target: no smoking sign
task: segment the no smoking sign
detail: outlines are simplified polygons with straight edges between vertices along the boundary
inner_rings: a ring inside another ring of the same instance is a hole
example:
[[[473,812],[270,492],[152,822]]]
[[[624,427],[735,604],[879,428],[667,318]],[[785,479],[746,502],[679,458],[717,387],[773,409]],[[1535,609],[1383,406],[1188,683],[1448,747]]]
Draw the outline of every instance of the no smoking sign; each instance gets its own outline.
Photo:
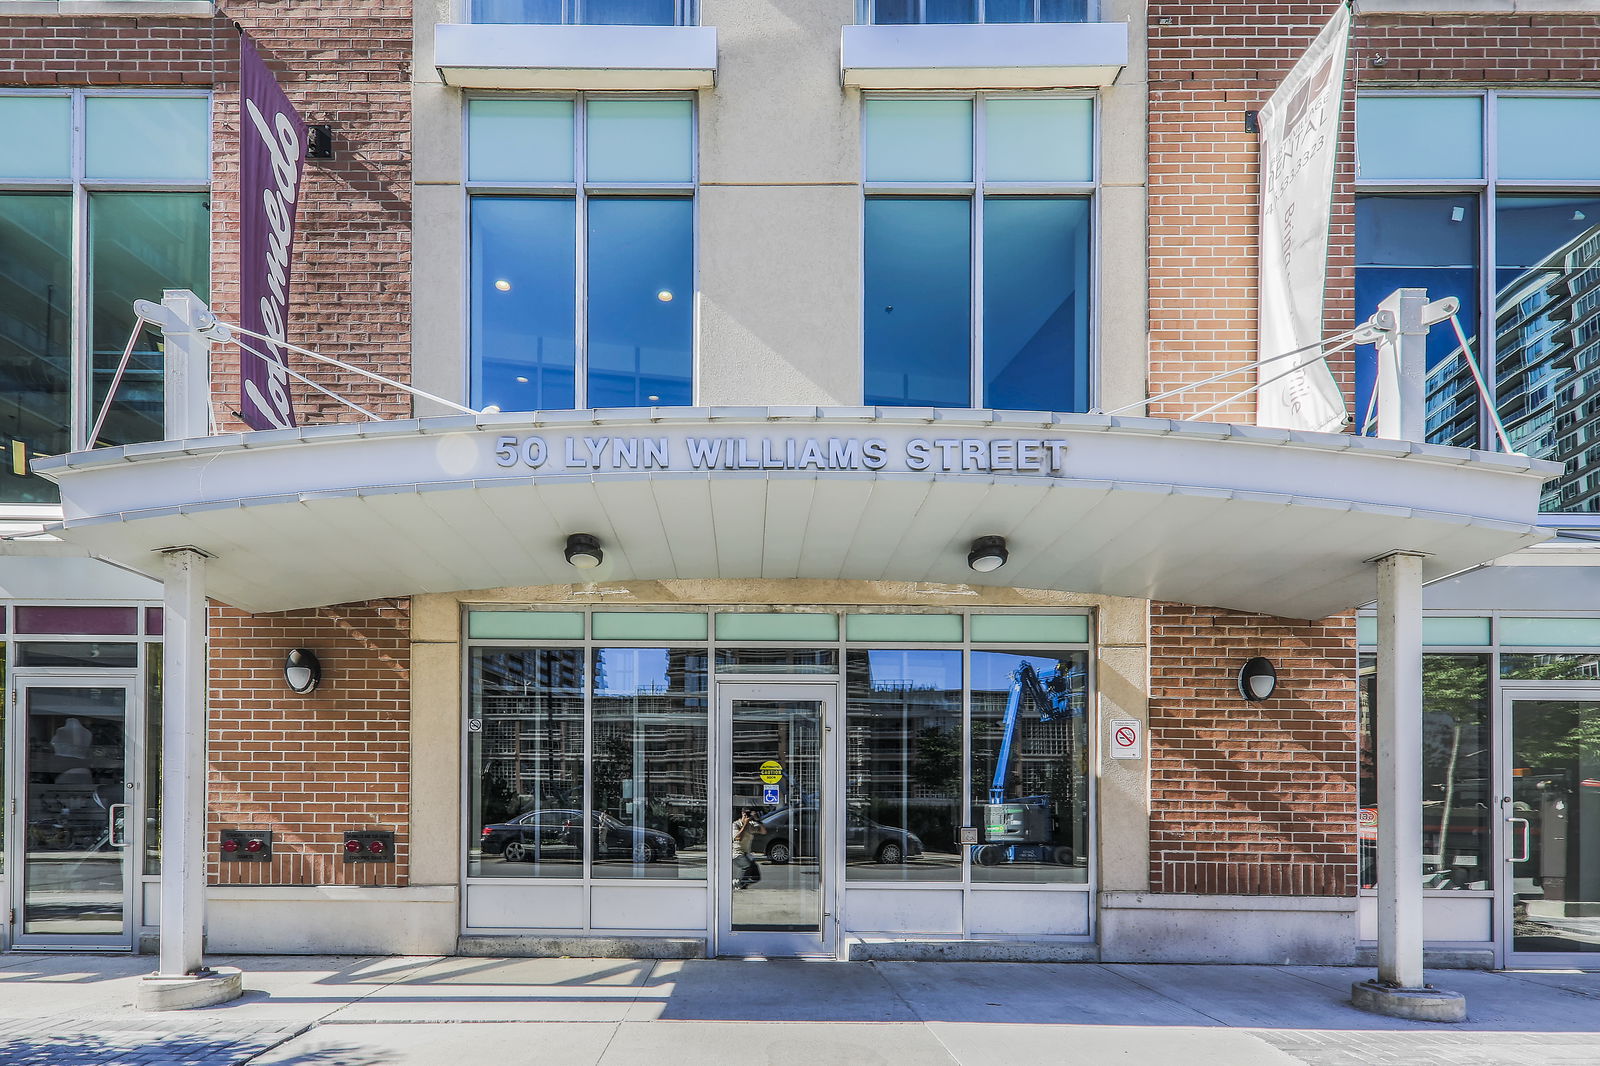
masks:
[[[1131,719],[1118,719],[1109,721],[1111,759],[1138,759],[1142,757],[1142,727],[1139,721]]]

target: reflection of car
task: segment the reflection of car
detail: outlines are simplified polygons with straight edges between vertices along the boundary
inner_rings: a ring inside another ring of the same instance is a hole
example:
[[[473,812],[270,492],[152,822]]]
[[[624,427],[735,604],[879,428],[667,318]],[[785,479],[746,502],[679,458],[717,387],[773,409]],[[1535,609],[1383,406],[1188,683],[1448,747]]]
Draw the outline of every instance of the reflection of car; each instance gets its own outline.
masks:
[[[898,863],[921,855],[924,849],[921,839],[907,830],[886,826],[866,818],[858,812],[850,811],[846,815],[846,854],[849,861],[873,860],[887,864]],[[764,853],[773,864],[784,864],[794,857],[815,857],[817,834],[815,805],[797,808],[785,808],[763,817],[761,821],[766,830]],[[792,816],[798,811],[798,819]]]
[[[481,833],[480,848],[484,855],[500,854],[509,862],[544,860],[577,860],[582,858],[581,812],[571,809],[546,809],[527,812],[508,821],[484,826]],[[596,812],[593,817],[597,859],[627,857],[640,864],[676,857],[677,844],[670,835],[656,830],[628,825],[607,814]]]

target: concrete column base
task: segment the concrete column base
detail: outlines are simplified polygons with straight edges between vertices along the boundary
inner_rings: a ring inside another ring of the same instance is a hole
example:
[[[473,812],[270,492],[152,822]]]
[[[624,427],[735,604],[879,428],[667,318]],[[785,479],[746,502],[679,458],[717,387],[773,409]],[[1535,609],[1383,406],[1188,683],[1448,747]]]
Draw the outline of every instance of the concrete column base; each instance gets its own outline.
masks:
[[[149,1011],[165,1011],[197,1008],[230,1001],[242,996],[242,972],[238,968],[220,967],[213,970],[205,970],[196,974],[173,977],[154,974],[141,979],[136,992],[135,1007]]]
[[[1352,987],[1352,1004],[1360,1009],[1385,1016],[1412,1020],[1453,1023],[1466,1021],[1467,1017],[1465,999],[1462,994],[1428,987],[1420,988],[1391,988],[1371,980],[1355,983]]]

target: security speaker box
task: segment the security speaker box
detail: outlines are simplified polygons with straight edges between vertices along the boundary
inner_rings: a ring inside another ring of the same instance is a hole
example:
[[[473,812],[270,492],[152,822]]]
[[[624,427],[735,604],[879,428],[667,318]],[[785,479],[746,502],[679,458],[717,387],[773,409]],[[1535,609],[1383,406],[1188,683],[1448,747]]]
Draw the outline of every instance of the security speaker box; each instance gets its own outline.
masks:
[[[268,862],[272,856],[272,832],[263,830],[221,830],[219,839],[220,857],[224,862]]]
[[[395,835],[393,831],[383,830],[353,830],[344,832],[344,863],[366,862],[395,863]]]

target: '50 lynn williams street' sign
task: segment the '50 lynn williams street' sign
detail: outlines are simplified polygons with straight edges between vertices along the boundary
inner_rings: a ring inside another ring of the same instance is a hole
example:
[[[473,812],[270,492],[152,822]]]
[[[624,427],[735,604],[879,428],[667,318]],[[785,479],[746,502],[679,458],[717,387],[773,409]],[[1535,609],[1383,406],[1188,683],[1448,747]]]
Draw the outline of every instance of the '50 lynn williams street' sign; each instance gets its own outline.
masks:
[[[493,461],[501,469],[536,469],[546,473],[625,471],[864,471],[1013,474],[1055,476],[1064,472],[1067,443],[1060,439],[1027,438],[911,437],[892,441],[881,437],[719,436],[617,436],[589,433],[559,437],[501,435],[494,438]]]

